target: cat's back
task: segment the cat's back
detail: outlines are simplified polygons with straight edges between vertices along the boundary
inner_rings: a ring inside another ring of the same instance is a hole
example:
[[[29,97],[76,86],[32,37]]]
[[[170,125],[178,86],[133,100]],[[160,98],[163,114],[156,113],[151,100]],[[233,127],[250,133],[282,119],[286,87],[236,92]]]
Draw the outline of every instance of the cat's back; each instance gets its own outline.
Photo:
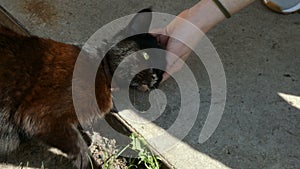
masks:
[[[4,27],[0,26],[0,103],[0,107],[10,112],[15,112],[18,107],[27,95],[34,95],[34,93],[40,93],[40,95],[46,92],[51,92],[48,90],[56,90],[66,86],[71,77],[73,68],[77,57],[80,50],[77,47],[47,39],[43,39],[38,37],[32,36],[31,37],[20,35]]]

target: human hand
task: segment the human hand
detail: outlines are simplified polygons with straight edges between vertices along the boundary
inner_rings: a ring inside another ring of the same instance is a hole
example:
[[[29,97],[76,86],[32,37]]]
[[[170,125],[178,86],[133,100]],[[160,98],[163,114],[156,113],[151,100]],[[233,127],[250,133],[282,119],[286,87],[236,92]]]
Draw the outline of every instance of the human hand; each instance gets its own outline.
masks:
[[[178,58],[171,57],[167,53],[167,63],[166,72],[163,76],[162,82],[169,78],[172,74],[180,70],[184,63],[178,60],[182,59],[184,61],[186,60],[192,51],[192,50],[198,43],[204,34],[221,21],[225,19],[224,15],[217,5],[213,1],[209,0],[202,0],[192,7],[182,12],[172,21],[164,28],[153,30],[151,31],[161,45],[166,48],[166,50],[178,56]],[[256,0],[229,0],[227,1],[222,1],[222,3],[231,14],[236,12],[255,1]],[[199,29],[201,30],[199,35]]]
[[[155,29],[151,31],[152,35],[156,37],[159,44],[163,47],[169,52],[166,57],[167,61],[166,70],[163,76],[162,82],[166,80],[173,74],[181,69],[183,65],[185,60],[188,58],[192,51],[192,49],[186,45],[194,47],[197,43],[199,41],[200,37],[199,33],[196,33],[195,26],[186,23],[186,21],[182,20],[188,18],[188,10],[186,10],[181,13],[172,21],[165,27],[159,29]],[[174,54],[178,57],[171,56],[171,54]]]

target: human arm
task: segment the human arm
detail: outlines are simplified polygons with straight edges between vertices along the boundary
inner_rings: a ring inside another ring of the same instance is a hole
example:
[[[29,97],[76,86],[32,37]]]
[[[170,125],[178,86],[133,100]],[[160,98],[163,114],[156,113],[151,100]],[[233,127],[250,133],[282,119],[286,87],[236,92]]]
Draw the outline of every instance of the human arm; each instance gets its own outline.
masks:
[[[194,32],[190,30],[186,24],[182,24],[182,19],[185,19],[190,22],[198,28],[204,33],[208,32],[211,29],[220,22],[225,19],[225,16],[213,0],[202,0],[192,7],[183,11],[172,21],[165,27],[161,29],[151,31],[156,34],[158,40],[162,45],[166,47],[166,50],[170,52],[175,54],[183,60],[186,60],[192,51],[189,47],[177,40],[173,38],[169,38],[169,36],[176,37],[180,37],[181,40],[185,41],[189,41],[192,46],[197,44],[201,38],[201,36],[195,36]],[[232,15],[256,0],[219,0],[228,11]],[[163,75],[163,82],[170,77],[170,75],[180,70],[182,66],[182,62],[178,62],[174,57],[167,57],[167,64],[166,71],[168,72]],[[166,34],[168,36],[162,36]]]

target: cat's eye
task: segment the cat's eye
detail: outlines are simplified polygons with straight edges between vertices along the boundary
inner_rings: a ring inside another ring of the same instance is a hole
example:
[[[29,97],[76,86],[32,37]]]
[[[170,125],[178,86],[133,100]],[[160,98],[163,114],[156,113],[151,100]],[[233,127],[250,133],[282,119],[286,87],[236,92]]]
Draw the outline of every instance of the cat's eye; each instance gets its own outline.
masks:
[[[145,60],[149,60],[150,56],[145,52],[142,53]]]

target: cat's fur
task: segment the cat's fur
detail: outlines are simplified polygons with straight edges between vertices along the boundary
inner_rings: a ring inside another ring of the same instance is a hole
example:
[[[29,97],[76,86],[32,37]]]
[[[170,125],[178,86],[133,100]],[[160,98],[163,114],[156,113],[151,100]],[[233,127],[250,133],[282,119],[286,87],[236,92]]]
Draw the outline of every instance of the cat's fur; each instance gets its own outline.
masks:
[[[109,112],[112,106],[111,89],[111,77],[104,73],[106,65],[102,62],[97,74],[95,92],[100,112],[94,112],[88,108],[90,103],[85,103],[87,108],[86,113],[82,117],[76,115],[73,105],[72,96],[72,75],[75,63],[80,51],[79,47],[33,36],[29,37],[20,35],[0,25],[0,153],[7,153],[17,148],[22,138],[26,138],[35,139],[45,144],[59,149],[68,155],[73,160],[75,167],[86,169],[91,167],[89,159],[87,155],[89,154],[88,147],[90,140],[83,132],[79,121],[84,121],[89,122],[89,120],[85,120],[99,115],[102,116]],[[148,34],[144,34],[122,42],[122,44],[135,44],[136,48],[135,51],[141,48],[154,47],[159,47],[155,43],[155,38]],[[136,16],[129,25],[130,29],[134,32],[134,29],[148,29],[152,18],[140,18]],[[119,58],[112,50],[108,57]],[[143,46],[144,42],[150,42],[151,45]],[[94,168],[98,168],[97,164],[94,164]],[[115,59],[106,59],[110,62]],[[84,93],[84,89],[78,91]],[[145,10],[144,12],[150,12],[150,10]],[[112,63],[107,67],[112,67]],[[83,98],[88,95],[82,95]]]
[[[132,20],[130,24],[122,31],[113,38],[112,46],[105,57],[106,57],[110,70],[110,74],[114,74],[117,83],[117,86],[122,88],[125,84],[130,83],[130,87],[135,87],[139,90],[144,92],[149,90],[153,88],[157,88],[162,79],[164,71],[156,68],[165,69],[166,63],[166,59],[164,50],[150,50],[152,48],[159,49],[163,49],[158,43],[155,37],[148,33],[144,33],[145,32],[149,32],[149,28],[152,20],[151,9],[145,9],[139,12],[147,12],[140,15],[136,15]],[[136,74],[135,73],[139,69],[146,69]],[[135,23],[143,23],[143,25],[138,27]],[[122,66],[118,64],[122,61],[125,63]],[[137,52],[144,49],[150,49],[142,52]],[[118,68],[118,72],[114,71]],[[142,34],[135,34],[142,32]],[[123,39],[125,35],[127,38]]]
[[[34,37],[26,37],[15,33],[3,27],[0,27],[0,119],[1,123],[0,130],[0,149],[1,153],[5,153],[14,150],[23,137],[36,139],[50,146],[60,149],[70,157],[78,168],[88,168],[90,165],[87,157],[88,149],[87,144],[83,138],[81,128],[73,108],[71,83],[73,70],[80,48],[51,40]],[[101,111],[100,114],[103,115],[111,110],[112,104],[110,86],[110,79],[107,79],[103,71],[98,71],[96,83],[97,87],[95,92],[99,99],[97,100]]]

